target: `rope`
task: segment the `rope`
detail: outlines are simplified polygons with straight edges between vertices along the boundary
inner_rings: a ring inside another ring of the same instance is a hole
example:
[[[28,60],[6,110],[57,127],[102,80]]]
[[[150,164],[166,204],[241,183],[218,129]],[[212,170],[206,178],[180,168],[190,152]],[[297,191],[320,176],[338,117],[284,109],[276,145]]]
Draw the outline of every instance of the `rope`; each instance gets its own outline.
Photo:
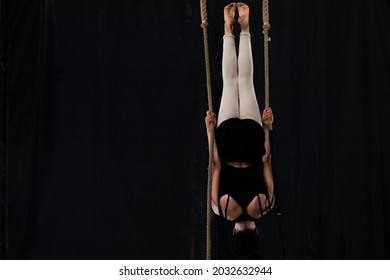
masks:
[[[270,38],[268,32],[270,28],[269,19],[269,4],[268,0],[263,0],[262,4],[263,24],[264,46],[264,64],[265,86],[265,108],[269,107],[270,102],[269,101],[270,97],[269,68],[269,44]],[[266,123],[271,131],[272,129],[272,120],[266,119]]]
[[[202,22],[201,26],[203,31],[205,62],[206,76],[207,88],[208,106],[208,110],[212,112],[213,111],[212,96],[211,82],[210,63],[209,54],[208,35],[208,31],[207,0],[200,0],[201,12],[201,18]],[[212,178],[214,147],[214,129],[211,132],[211,139],[209,147],[209,155],[208,174],[207,197],[207,210],[206,225],[206,259],[209,260],[211,259],[211,219],[212,215],[211,210],[211,200]]]

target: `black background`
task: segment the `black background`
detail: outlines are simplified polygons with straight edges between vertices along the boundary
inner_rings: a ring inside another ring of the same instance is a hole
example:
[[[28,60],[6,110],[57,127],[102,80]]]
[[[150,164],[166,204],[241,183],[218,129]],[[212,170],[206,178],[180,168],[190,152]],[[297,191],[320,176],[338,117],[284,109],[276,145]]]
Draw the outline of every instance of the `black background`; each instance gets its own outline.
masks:
[[[1,0],[1,54],[2,66],[1,104],[1,250],[4,259],[203,259],[205,250],[205,196],[207,181],[207,144],[203,117],[207,109],[202,33],[198,1],[50,0]],[[304,0],[298,1],[270,0],[270,19],[271,105],[275,115],[273,144],[276,179],[283,216],[284,241],[281,237],[275,213],[260,221],[261,240],[259,250],[264,259],[283,259],[282,247],[285,243],[287,259],[384,259],[390,257],[390,144],[390,6],[388,0]],[[221,67],[223,24],[223,8],[229,1],[209,0],[209,29],[214,101],[217,111],[222,88]],[[255,85],[260,105],[264,108],[263,85],[263,45],[261,30],[261,1],[247,1],[251,9],[251,26],[255,71]],[[228,241],[231,228],[216,218],[214,223],[213,258],[231,258]]]

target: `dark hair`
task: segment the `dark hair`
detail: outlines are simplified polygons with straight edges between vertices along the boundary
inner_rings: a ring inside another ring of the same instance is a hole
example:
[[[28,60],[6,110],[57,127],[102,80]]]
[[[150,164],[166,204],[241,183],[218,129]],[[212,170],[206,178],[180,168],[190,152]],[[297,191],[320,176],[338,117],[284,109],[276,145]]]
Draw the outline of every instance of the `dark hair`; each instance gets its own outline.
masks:
[[[238,231],[236,234],[232,236],[232,251],[236,258],[239,259],[261,259],[261,257],[257,250],[258,245],[259,241],[259,236],[257,230],[257,229],[253,230]]]

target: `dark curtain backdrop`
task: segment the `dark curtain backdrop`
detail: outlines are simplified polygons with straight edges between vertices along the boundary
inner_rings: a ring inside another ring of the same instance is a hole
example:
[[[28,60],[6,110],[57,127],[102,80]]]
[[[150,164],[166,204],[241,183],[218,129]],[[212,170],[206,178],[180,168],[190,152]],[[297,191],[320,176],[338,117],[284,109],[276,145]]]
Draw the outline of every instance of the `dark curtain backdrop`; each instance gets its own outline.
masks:
[[[203,43],[198,1],[48,0],[1,0],[1,7],[1,242],[2,257],[10,259],[203,259],[205,249],[205,199],[207,180],[207,144],[204,123],[206,104]],[[261,239],[258,250],[265,259],[385,259],[390,257],[390,81],[390,4],[388,0],[307,0],[295,1],[271,0],[270,60],[271,64],[271,103],[275,116],[273,135],[273,158],[282,216],[283,236],[275,212],[259,221]],[[222,86],[221,67],[223,24],[223,7],[231,1],[209,0],[209,33],[215,110],[218,109]],[[261,1],[247,1],[251,8],[251,27],[255,72],[255,85],[260,105],[264,108],[263,85],[263,53],[261,27]],[[213,217],[213,257],[221,259],[231,259],[229,238],[232,225]]]

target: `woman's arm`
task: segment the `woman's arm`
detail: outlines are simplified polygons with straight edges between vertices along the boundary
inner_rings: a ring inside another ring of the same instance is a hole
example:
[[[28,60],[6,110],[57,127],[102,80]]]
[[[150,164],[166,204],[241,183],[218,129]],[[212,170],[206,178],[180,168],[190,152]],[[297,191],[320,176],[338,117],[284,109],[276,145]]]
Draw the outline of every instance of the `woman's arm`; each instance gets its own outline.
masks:
[[[220,162],[214,162],[213,167],[212,174],[212,189],[211,200],[212,208],[215,214],[219,215],[218,200],[218,194],[220,177],[220,173],[221,167]]]
[[[208,111],[205,120],[207,129],[207,133],[208,141],[209,146],[213,144],[214,148],[213,160],[212,169],[212,198],[211,196],[212,202],[212,208],[215,213],[219,215],[218,204],[218,195],[220,175],[221,165],[218,153],[218,150],[214,136],[212,140],[212,133],[214,132],[216,121],[215,114]]]
[[[263,161],[263,174],[266,187],[271,203],[272,205],[274,193],[274,183],[272,170],[271,159],[270,157],[269,160]]]
[[[265,148],[265,153],[262,158],[263,162],[267,162],[270,161],[271,153],[269,130],[269,126],[267,123],[269,120],[272,124],[273,120],[273,116],[272,109],[269,107],[267,107],[263,112],[262,118],[263,124],[263,128],[265,136],[265,140],[264,144]]]
[[[271,151],[270,134],[269,127],[266,123],[266,119],[273,121],[273,116],[271,108],[266,108],[263,113],[263,122],[264,126],[263,127],[265,135],[265,140],[264,144],[265,148],[265,153],[262,157],[263,164],[264,168],[263,169],[264,178],[270,201],[272,206],[274,199],[274,184],[272,171],[271,158]]]
[[[265,149],[265,153],[262,157],[263,163],[268,162],[270,161],[271,155],[270,139],[269,134],[269,129],[268,125],[264,125],[263,130],[264,130],[265,138],[264,145]]]

